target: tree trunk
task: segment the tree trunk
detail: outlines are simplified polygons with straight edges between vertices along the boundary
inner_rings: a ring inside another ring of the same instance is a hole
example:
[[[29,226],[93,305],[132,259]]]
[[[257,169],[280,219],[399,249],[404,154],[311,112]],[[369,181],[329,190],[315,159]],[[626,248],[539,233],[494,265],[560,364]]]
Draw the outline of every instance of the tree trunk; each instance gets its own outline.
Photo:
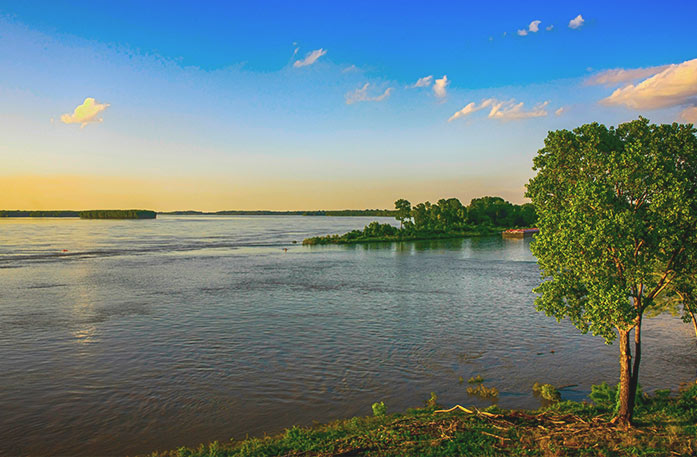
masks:
[[[626,426],[630,425],[634,404],[634,397],[632,389],[632,381],[631,352],[629,338],[629,334],[630,330],[619,330],[620,342],[620,370],[619,403],[619,408],[616,416],[613,420],[613,422]]]
[[[616,416],[612,421],[625,426],[631,425],[633,413],[636,402],[636,395],[638,384],[640,362],[641,360],[641,338],[642,316],[641,314],[635,319],[634,334],[635,351],[632,365],[632,359],[629,336],[631,330],[624,331],[620,329],[620,365],[619,408]]]

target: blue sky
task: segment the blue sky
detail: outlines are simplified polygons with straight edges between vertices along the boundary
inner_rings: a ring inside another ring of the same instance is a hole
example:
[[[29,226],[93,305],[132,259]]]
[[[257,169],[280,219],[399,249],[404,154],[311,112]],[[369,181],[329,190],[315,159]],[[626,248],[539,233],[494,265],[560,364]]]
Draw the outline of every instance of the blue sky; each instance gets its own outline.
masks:
[[[697,36],[694,32],[697,2],[500,2],[493,6],[488,2],[205,2],[25,2],[0,2],[0,192],[0,207],[148,206],[157,209],[288,209],[390,207],[395,199],[405,197],[415,202],[453,196],[464,200],[492,193],[520,203],[533,158],[549,129],[572,128],[592,120],[614,125],[643,115],[655,122],[695,121]]]

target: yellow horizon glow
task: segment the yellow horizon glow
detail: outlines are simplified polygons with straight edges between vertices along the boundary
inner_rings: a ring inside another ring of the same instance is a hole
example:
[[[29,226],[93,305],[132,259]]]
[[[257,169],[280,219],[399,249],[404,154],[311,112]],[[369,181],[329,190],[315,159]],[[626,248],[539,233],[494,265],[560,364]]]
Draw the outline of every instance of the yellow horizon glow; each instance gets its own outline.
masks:
[[[506,177],[487,177],[435,180],[394,179],[370,180],[280,180],[276,179],[236,181],[219,177],[177,178],[173,177],[131,178],[109,176],[32,175],[28,176],[0,176],[0,210],[65,210],[138,208],[159,211],[188,210],[210,211],[229,210],[286,210],[391,209],[396,198],[406,198],[415,204],[427,200],[433,202],[441,198],[457,197],[466,205],[472,198],[488,195],[500,196],[514,203],[523,203],[524,185]]]

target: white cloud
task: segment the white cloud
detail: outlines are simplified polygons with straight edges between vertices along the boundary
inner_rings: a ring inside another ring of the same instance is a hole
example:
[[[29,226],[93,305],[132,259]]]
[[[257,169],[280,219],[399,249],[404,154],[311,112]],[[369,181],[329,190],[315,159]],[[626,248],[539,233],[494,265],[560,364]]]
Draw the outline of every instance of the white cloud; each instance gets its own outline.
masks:
[[[496,119],[504,121],[515,120],[547,116],[547,112],[544,108],[550,103],[547,101],[539,104],[527,111],[523,109],[524,103],[522,102],[516,103],[514,99],[503,101],[493,98],[483,100],[479,105],[473,102],[469,103],[463,108],[452,115],[448,120],[450,122],[459,118],[465,117],[477,111],[490,107],[492,107],[487,117],[491,119]]]
[[[697,125],[697,106],[693,106],[687,108],[681,112],[680,117],[682,121],[696,125]]]
[[[544,108],[550,103],[546,101],[537,105],[528,111],[523,110],[524,102],[515,103],[515,100],[510,100],[508,101],[498,101],[492,105],[492,108],[488,116],[490,118],[497,119],[505,121],[541,117],[547,116],[547,112]]]
[[[314,50],[307,54],[307,55],[304,59],[295,61],[293,66],[297,68],[314,64],[319,58],[327,53],[327,51],[321,48],[320,49]]]
[[[662,66],[658,66],[634,69],[612,69],[604,71],[592,76],[585,81],[585,85],[600,85],[611,86],[620,83],[642,79],[658,74],[669,67],[669,65],[664,65]]]
[[[546,31],[550,31],[554,29],[554,25],[550,25],[545,28]]]
[[[561,116],[566,110],[566,107],[560,107],[553,113],[557,116]]]
[[[346,104],[351,104],[359,102],[367,102],[371,101],[378,102],[383,100],[387,98],[391,94],[392,88],[387,88],[381,95],[373,96],[368,96],[368,89],[371,83],[365,83],[362,87],[351,92],[348,92],[345,96]]]
[[[359,68],[355,65],[353,64],[347,67],[342,70],[342,73],[347,73],[359,71]]]
[[[533,20],[529,25],[529,31],[535,33],[539,31],[539,24],[542,22],[539,20]]]
[[[444,98],[447,94],[446,89],[449,83],[447,76],[448,75],[444,75],[441,79],[436,79],[432,89],[436,97],[440,98]]]
[[[573,29],[577,29],[583,26],[584,22],[585,22],[581,14],[578,15],[578,16],[573,19],[569,21],[568,27]]]
[[[528,31],[525,29],[519,29],[517,32],[518,35],[520,36],[524,36],[528,35]]]
[[[408,87],[414,88],[425,87],[429,87],[432,83],[433,79],[433,75],[429,75],[418,79],[415,83]]]
[[[694,104],[694,99],[697,95],[697,58],[678,64],[673,64],[656,74],[635,85],[631,84],[617,89],[608,97],[600,101],[605,105],[621,105],[635,109],[656,109],[677,106]]]
[[[489,106],[497,100],[491,98],[483,101],[478,106],[475,102],[471,102],[464,107],[460,110],[453,114],[447,121],[450,122],[459,118],[468,116],[468,115],[480,110]]]
[[[97,103],[94,98],[88,96],[83,103],[75,108],[72,114],[62,114],[60,118],[61,121],[66,124],[81,124],[81,127],[84,127],[90,123],[98,123],[103,122],[103,119],[97,116],[103,111],[111,105],[107,104]]]

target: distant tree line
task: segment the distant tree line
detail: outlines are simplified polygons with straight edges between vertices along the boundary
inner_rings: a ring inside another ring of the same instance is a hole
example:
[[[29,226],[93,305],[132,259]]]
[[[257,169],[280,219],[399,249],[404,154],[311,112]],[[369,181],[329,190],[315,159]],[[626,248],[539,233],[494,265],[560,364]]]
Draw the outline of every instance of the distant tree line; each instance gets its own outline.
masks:
[[[79,211],[65,210],[34,211],[20,210],[0,210],[0,217],[79,217]]]
[[[20,210],[0,210],[0,217],[78,217],[84,219],[155,219],[157,213],[149,210],[133,210],[89,210],[85,211],[63,210],[38,210],[34,211]]]
[[[336,244],[375,241],[391,241],[447,238],[467,236],[490,235],[509,228],[532,227],[536,222],[537,218],[533,204],[514,205],[500,197],[487,196],[473,199],[468,206],[463,205],[457,198],[441,199],[436,203],[420,203],[413,207],[409,201],[401,198],[395,202],[394,216],[400,223],[400,227],[372,222],[362,230],[354,230],[342,235],[331,235],[305,239],[303,244]]]
[[[375,209],[353,210],[347,209],[345,210],[312,210],[290,211],[254,210],[227,210],[214,212],[192,211],[182,211],[162,212],[159,214],[176,215],[270,215],[323,216],[363,216],[386,217],[393,217],[397,214],[395,210],[379,209]]]
[[[90,210],[88,211],[80,211],[78,216],[82,219],[156,219],[156,212],[148,210]]]

